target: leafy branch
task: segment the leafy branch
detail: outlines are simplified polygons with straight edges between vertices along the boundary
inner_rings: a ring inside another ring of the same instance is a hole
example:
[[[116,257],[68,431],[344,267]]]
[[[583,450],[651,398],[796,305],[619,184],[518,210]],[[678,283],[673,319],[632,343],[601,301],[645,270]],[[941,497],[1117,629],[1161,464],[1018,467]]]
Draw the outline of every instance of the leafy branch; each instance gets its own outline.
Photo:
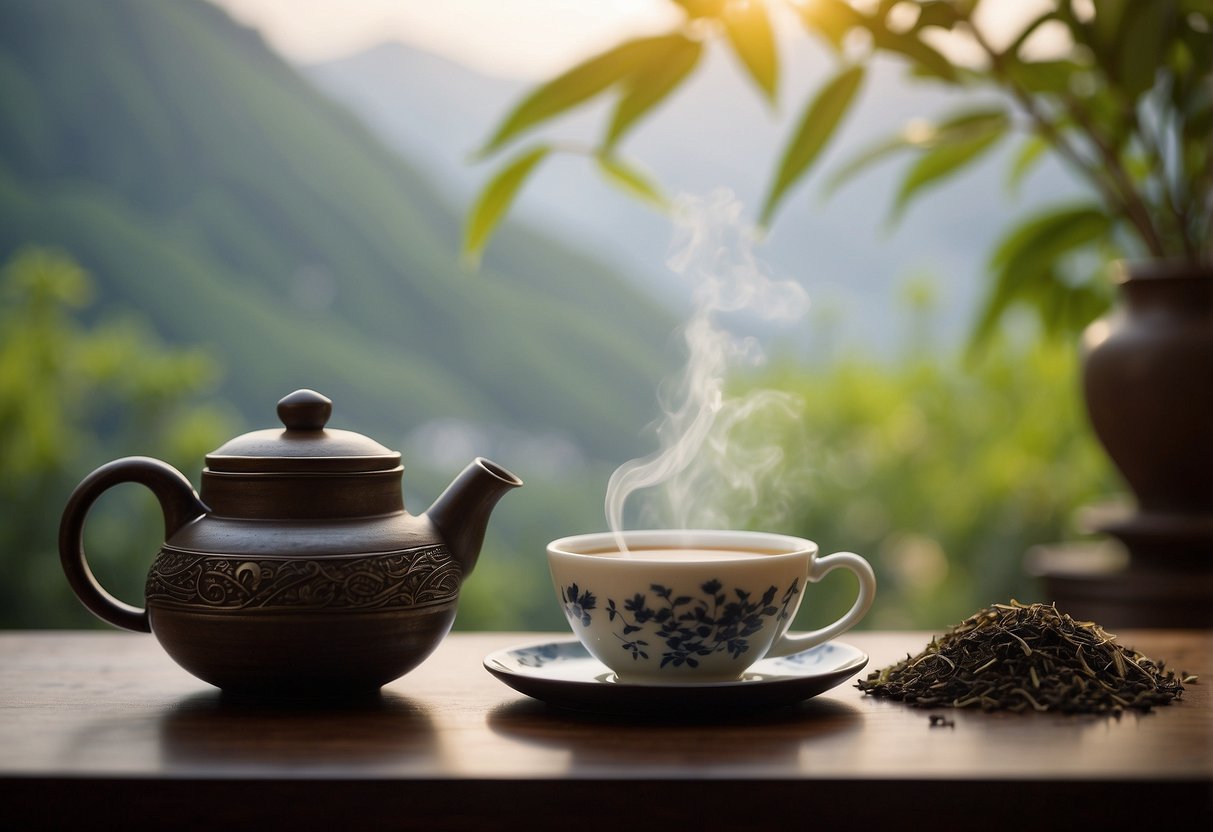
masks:
[[[775,10],[831,49],[838,68],[810,95],[778,161],[763,204],[760,220],[766,225],[809,174],[859,98],[868,65],[880,55],[898,60],[913,81],[942,85],[959,93],[993,92],[995,101],[950,114],[932,124],[916,121],[846,160],[826,183],[827,194],[891,156],[913,156],[893,198],[892,219],[897,221],[918,196],[972,166],[1017,131],[1024,142],[1010,164],[1009,182],[1019,182],[1050,152],[1091,188],[1093,201],[1077,206],[1050,207],[1025,218],[1005,233],[990,262],[993,282],[974,333],[973,344],[983,343],[1010,306],[1026,302],[1047,323],[1068,330],[1101,312],[1100,266],[1075,275],[1082,252],[1096,252],[1095,264],[1114,256],[1176,257],[1193,263],[1210,262],[1213,237],[1213,0],[1104,1],[1054,0],[1047,10],[1024,23],[1004,47],[995,46],[982,25],[983,0],[879,0],[861,5],[835,0],[671,0],[682,14],[669,33],[627,41],[578,65],[532,91],[507,114],[480,154],[488,158],[554,117],[599,97],[615,97],[613,114],[598,146],[588,149],[539,144],[511,159],[488,183],[469,215],[464,253],[478,257],[524,182],[554,153],[569,152],[592,158],[612,181],[660,207],[665,203],[656,184],[620,155],[620,146],[632,129],[692,76],[709,41],[718,41],[731,51],[759,94],[774,104],[779,88],[780,60],[772,21]],[[1040,58],[1032,46],[1046,31],[1069,45],[1065,57]],[[975,47],[983,60],[974,66],[954,59],[941,43],[949,38]]]

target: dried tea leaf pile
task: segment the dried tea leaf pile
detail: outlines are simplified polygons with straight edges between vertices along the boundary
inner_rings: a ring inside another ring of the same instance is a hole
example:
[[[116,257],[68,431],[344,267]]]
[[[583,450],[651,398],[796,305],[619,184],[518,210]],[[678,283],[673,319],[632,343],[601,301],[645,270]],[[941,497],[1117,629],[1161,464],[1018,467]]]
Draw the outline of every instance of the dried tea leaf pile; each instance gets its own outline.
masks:
[[[1195,682],[1195,677],[1179,676],[1135,651],[1119,646],[1113,636],[1094,623],[1075,621],[1049,604],[1024,605],[1012,600],[1010,605],[997,604],[979,611],[930,644],[920,654],[873,673],[856,685],[865,693],[900,700],[915,706],[1050,711],[1069,713],[1117,713],[1130,708],[1146,711],[1181,697],[1184,682]]]

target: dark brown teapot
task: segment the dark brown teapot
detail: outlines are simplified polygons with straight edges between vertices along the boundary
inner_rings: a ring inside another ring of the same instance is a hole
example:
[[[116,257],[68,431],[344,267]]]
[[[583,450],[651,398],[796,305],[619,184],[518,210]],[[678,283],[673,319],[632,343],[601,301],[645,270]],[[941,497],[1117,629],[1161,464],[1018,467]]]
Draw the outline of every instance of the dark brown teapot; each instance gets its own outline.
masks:
[[[200,496],[180,472],[159,460],[142,457],[121,458],[94,471],[73,492],[62,518],[59,541],[62,565],[73,590],[88,609],[107,622],[126,629],[153,633],[173,659],[194,675],[226,690],[308,695],[373,691],[413,669],[435,649],[453,624],[459,588],[477,560],[491,509],[506,491],[523,483],[512,474],[484,458],[473,461],[422,516],[404,511],[401,455],[360,434],[325,428],[332,411],[331,401],[312,390],[300,390],[280,400],[277,412],[285,428],[256,431],[231,440],[206,457]],[[123,481],[144,484],[157,496],[165,519],[165,540],[149,571],[143,610],[116,600],[98,584],[86,562],[82,541],[84,521],[92,503],[108,488]]]

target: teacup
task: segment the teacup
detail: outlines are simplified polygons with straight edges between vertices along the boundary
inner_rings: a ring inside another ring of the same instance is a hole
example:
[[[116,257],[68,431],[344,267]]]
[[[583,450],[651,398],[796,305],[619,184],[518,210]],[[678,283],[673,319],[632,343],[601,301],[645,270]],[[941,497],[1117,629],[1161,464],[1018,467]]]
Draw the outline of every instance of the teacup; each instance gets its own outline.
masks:
[[[556,540],[547,545],[548,560],[556,591],[571,627],[588,652],[616,673],[618,681],[675,684],[736,681],[761,658],[789,655],[831,640],[860,622],[872,604],[877,583],[871,566],[861,556],[844,551],[818,558],[818,546],[807,539],[763,532],[703,530],[651,530],[623,532],[624,553],[612,533],[581,534]],[[808,586],[840,566],[853,572],[859,580],[859,596],[844,616],[823,629],[796,635],[787,633]]]

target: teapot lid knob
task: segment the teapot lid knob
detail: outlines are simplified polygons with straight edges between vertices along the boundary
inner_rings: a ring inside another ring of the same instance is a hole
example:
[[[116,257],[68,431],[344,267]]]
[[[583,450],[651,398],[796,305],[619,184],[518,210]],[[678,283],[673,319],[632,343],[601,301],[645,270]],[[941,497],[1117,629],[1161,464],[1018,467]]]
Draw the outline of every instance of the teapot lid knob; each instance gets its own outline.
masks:
[[[324,428],[332,413],[332,401],[318,392],[308,389],[300,389],[282,398],[277,405],[277,413],[280,420],[288,430],[299,430],[318,431]]]
[[[332,401],[311,389],[300,389],[281,399],[277,406],[277,413],[286,430],[275,428],[252,431],[230,440],[207,456],[207,470],[213,474],[279,474],[302,475],[337,474],[343,476],[365,473],[400,471],[400,454],[359,433],[326,427],[332,413]]]

